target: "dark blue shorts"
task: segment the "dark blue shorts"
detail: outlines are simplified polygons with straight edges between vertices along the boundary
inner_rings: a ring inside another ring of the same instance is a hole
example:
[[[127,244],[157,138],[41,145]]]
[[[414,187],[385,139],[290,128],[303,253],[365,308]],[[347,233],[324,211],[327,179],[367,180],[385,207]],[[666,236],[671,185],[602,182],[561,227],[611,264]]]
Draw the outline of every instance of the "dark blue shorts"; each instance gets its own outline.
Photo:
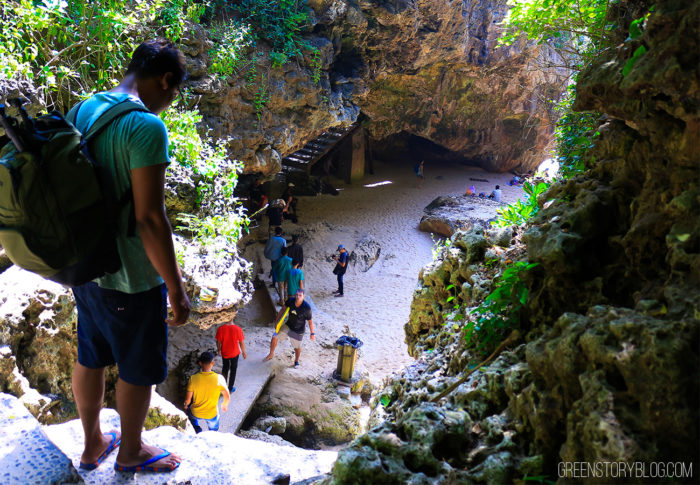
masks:
[[[101,288],[95,282],[90,282],[73,289],[78,311],[78,362],[88,368],[96,369],[117,363],[120,378],[133,385],[151,385],[163,382],[167,374],[166,352],[167,346],[167,325],[165,321],[167,314],[167,290],[165,284],[140,293],[132,294]]]

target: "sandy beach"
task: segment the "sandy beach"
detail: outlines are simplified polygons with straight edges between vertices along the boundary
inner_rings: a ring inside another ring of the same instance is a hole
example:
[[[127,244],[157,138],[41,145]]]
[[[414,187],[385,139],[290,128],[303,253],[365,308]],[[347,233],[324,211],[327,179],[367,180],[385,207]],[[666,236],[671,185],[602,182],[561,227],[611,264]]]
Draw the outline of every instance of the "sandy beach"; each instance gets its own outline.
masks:
[[[358,367],[368,370],[374,385],[412,361],[406,350],[403,326],[407,322],[413,293],[421,267],[431,261],[434,242],[430,234],[417,230],[424,208],[437,196],[462,194],[468,185],[474,185],[478,192],[490,193],[497,183],[502,187],[504,204],[513,202],[524,195],[521,188],[506,185],[513,175],[488,173],[478,168],[449,164],[425,163],[425,181],[419,189],[410,163],[375,163],[374,174],[367,174],[362,184],[336,184],[340,191],[338,196],[299,197],[299,223],[284,222],[283,228],[287,239],[298,233],[305,256],[304,266],[305,288],[315,307],[316,342],[304,339],[301,369],[293,369],[309,377],[330,374],[336,365],[337,351],[333,343],[343,334],[352,334],[364,342],[359,354]],[[343,298],[334,298],[333,291],[337,289],[336,277],[331,273],[335,263],[327,261],[341,243],[352,253],[362,239],[374,239],[380,246],[379,258],[366,272],[359,262],[351,263],[344,278],[345,294]],[[245,329],[249,346],[260,356],[267,347],[271,333],[271,312],[265,310],[259,295],[239,313],[235,321]],[[257,268],[260,278],[268,283],[269,262],[261,257],[263,244],[254,244],[247,247],[243,257],[263,262],[263,269]],[[291,349],[288,343],[281,343],[274,362],[276,367],[289,368]],[[469,216],[492,215],[478,213],[494,209],[477,204]],[[260,227],[262,239],[267,235],[267,219]],[[489,182],[476,181],[469,179],[483,179]]]

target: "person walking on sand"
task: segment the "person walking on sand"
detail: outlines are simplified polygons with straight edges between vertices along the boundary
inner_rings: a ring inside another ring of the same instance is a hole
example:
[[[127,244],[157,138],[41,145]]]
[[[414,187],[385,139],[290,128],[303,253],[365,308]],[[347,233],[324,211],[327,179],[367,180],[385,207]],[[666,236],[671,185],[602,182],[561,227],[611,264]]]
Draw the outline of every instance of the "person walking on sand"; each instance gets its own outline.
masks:
[[[424,161],[421,161],[414,166],[414,171],[417,177],[417,188],[421,188],[424,182]]]
[[[228,384],[228,389],[230,393],[236,391],[235,384],[239,355],[243,355],[243,359],[247,358],[243,331],[238,325],[234,324],[232,320],[220,326],[217,330],[215,337],[217,345],[217,350],[223,361],[222,373]]]
[[[278,313],[275,322],[283,318],[284,313],[289,309],[289,315],[286,323],[282,325],[279,332],[274,333],[271,339],[270,346],[270,351],[263,361],[270,361],[274,356],[274,352],[279,340],[285,340],[289,338],[291,344],[294,349],[295,355],[294,368],[300,365],[301,344],[305,330],[307,320],[310,332],[310,340],[315,341],[314,325],[312,318],[312,311],[310,305],[304,299],[305,294],[303,289],[298,289],[293,297],[288,299]]]
[[[197,434],[202,432],[205,425],[209,431],[218,431],[220,419],[218,408],[219,395],[223,395],[222,411],[227,412],[230,399],[230,394],[223,376],[212,371],[214,363],[214,356],[210,351],[206,351],[201,354],[198,362],[201,368],[200,372],[190,377],[184,404],[184,408]]]
[[[336,297],[343,297],[344,293],[343,275],[345,274],[347,268],[348,256],[347,251],[341,243],[338,247],[339,256],[334,255],[332,259],[336,262],[336,266],[334,268],[333,273],[337,275],[338,288],[339,289],[333,292]]]
[[[95,138],[89,149],[103,169],[103,184],[109,187],[108,194],[130,194],[131,203],[121,211],[116,227],[121,266],[119,270],[73,289],[78,314],[77,337],[78,356],[72,377],[72,387],[85,438],[79,467],[93,470],[119,445],[114,469],[121,471],[170,472],[179,466],[181,458],[165,450],[142,443],[141,435],[149,405],[153,385],[163,382],[167,374],[166,357],[168,326],[182,326],[188,319],[190,306],[175,255],[171,229],[164,207],[164,184],[166,168],[170,162],[168,151],[169,144],[166,126],[158,116],[172,104],[186,75],[184,56],[170,40],[154,39],[141,44],[135,49],[124,78],[110,91],[97,93],[70,110],[67,116],[83,134],[103,113],[123,102],[131,102],[144,107],[144,111],[132,111],[119,117]],[[99,417],[105,390],[105,367],[116,363],[119,375],[116,387],[116,401],[121,423],[121,433],[102,434]],[[167,296],[173,316],[167,319]],[[133,221],[137,227],[136,235],[128,229]]]

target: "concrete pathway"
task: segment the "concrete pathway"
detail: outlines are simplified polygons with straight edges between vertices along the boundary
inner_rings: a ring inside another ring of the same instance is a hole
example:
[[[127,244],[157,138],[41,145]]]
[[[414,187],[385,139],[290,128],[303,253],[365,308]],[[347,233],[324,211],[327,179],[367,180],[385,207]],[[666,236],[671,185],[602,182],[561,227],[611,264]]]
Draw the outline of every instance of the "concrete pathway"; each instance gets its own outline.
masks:
[[[247,349],[247,359],[239,357],[237,373],[235,384],[236,391],[231,394],[231,400],[228,411],[221,413],[220,432],[236,433],[240,427],[270,379],[274,377],[274,372],[272,362],[262,362],[267,353],[267,349]]]

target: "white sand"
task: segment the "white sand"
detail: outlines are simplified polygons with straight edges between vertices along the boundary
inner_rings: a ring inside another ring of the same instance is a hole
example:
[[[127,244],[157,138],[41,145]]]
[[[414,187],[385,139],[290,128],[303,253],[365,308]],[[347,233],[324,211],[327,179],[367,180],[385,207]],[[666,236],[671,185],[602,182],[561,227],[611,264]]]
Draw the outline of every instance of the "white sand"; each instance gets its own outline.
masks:
[[[311,342],[305,337],[302,358],[302,367],[308,377],[329,372],[336,367],[337,352],[333,345],[336,339],[349,331],[364,342],[357,365],[370,371],[371,381],[376,384],[392,373],[409,364],[411,359],[407,353],[403,328],[409,317],[410,306],[420,268],[432,260],[433,241],[431,235],[417,230],[425,206],[438,196],[462,194],[469,185],[489,194],[497,183],[501,186],[504,203],[511,203],[524,194],[521,188],[508,186],[512,173],[492,174],[473,167],[425,162],[425,183],[419,189],[410,163],[397,164],[375,163],[375,173],[365,177],[362,184],[351,185],[339,184],[340,196],[298,197],[299,224],[285,222],[283,228],[288,239],[295,233],[299,234],[305,257],[304,267],[305,287],[317,309],[314,313],[317,341]],[[326,260],[342,243],[351,254],[358,241],[370,234],[381,246],[380,258],[366,273],[351,264],[344,278],[345,296],[337,299],[332,293],[337,288],[336,277],[331,273],[335,263]],[[284,342],[276,356],[276,365],[286,369],[290,363],[289,343]],[[239,314],[238,323],[246,328],[246,320],[261,319],[252,309],[245,308]],[[265,347],[269,341],[269,325],[264,333],[252,339]],[[469,213],[469,217],[479,217],[485,206],[475,204],[475,210]],[[470,177],[489,180],[485,182],[470,181]],[[264,271],[269,271],[269,263],[264,259]],[[262,244],[253,249],[261,253]],[[372,187],[366,185],[390,182]]]

